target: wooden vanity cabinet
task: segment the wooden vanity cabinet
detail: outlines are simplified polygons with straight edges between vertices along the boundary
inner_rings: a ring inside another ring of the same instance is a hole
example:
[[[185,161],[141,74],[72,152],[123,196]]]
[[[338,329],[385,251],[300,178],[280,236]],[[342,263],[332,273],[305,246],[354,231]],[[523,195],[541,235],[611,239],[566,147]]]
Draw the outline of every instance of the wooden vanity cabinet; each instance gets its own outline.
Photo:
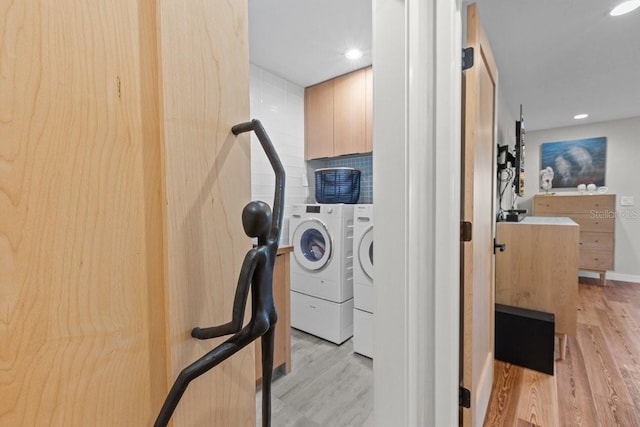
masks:
[[[496,303],[511,306],[551,313],[555,315],[555,331],[560,340],[560,357],[564,359],[564,353],[566,346],[566,335],[576,337],[577,319],[577,309],[579,242],[579,228],[576,222],[566,217],[542,218],[533,216],[524,218],[521,222],[498,222],[497,227],[497,240],[505,245],[506,251],[496,253]]]

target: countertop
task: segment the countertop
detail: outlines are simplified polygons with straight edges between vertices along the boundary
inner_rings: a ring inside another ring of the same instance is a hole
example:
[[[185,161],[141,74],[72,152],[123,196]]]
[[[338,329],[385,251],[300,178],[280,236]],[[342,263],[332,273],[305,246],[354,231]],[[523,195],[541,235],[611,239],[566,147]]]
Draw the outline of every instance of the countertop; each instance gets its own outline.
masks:
[[[277,255],[281,255],[287,253],[289,253],[293,251],[293,246],[291,245],[283,245],[278,247]]]
[[[567,217],[547,217],[527,216],[518,222],[501,222],[501,224],[511,224],[516,225],[520,224],[529,225],[553,225],[572,226],[570,225],[578,226],[578,224],[571,219]]]

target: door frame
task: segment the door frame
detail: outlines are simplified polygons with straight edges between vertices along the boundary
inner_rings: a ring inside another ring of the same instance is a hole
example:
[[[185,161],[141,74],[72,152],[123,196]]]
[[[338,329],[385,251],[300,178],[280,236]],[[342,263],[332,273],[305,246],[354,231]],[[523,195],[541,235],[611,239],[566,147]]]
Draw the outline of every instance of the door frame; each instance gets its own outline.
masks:
[[[458,424],[459,347],[459,233],[461,149],[461,0],[374,0],[373,13],[374,156],[373,161],[375,223],[385,225],[373,228],[378,256],[375,263],[374,370],[374,417],[376,425],[439,426]]]

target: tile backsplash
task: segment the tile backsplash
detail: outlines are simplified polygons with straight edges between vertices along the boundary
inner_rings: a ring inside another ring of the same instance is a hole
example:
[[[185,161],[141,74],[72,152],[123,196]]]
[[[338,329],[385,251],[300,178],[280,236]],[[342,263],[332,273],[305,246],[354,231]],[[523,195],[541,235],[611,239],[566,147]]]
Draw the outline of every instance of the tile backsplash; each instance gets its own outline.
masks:
[[[309,184],[311,191],[309,203],[315,203],[315,198],[313,193],[315,188],[315,169],[335,167],[352,167],[361,170],[360,185],[360,197],[358,203],[373,203],[373,197],[372,154],[356,155],[344,156],[332,158],[316,160],[311,160],[307,162],[307,173]]]
[[[330,167],[352,167],[361,170],[361,182],[359,203],[372,203],[372,154],[343,156],[334,158],[304,161],[304,88],[296,85],[275,75],[267,70],[252,64],[250,64],[250,110],[251,118],[260,119],[272,141],[286,170],[285,208],[281,244],[289,244],[289,232],[288,227],[292,204],[315,203],[315,169]],[[273,171],[256,137],[252,134],[251,140],[252,200],[262,200],[272,206],[275,182]]]

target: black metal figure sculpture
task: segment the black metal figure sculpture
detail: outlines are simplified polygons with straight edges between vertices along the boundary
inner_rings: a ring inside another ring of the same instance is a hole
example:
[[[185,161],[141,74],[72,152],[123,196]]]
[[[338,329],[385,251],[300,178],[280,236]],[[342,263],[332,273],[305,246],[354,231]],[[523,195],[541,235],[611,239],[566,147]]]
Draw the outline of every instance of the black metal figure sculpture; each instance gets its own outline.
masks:
[[[235,135],[253,130],[258,138],[274,170],[276,184],[273,208],[273,215],[268,205],[260,201],[253,201],[246,205],[242,213],[242,220],[245,233],[250,237],[258,239],[258,245],[246,254],[240,273],[235,295],[231,321],[223,325],[204,328],[194,328],[191,333],[192,337],[199,339],[208,339],[233,334],[230,338],[181,371],[169,393],[154,425],[156,427],[166,426],[184,392],[191,381],[202,375],[257,339],[261,337],[262,359],[262,427],[270,427],[271,411],[271,383],[273,367],[274,333],[277,317],[272,290],[273,271],[282,227],[285,180],[285,171],[273,146],[261,123],[257,120],[233,126],[232,131]],[[251,318],[246,326],[242,327],[249,288],[251,284],[252,302]]]

